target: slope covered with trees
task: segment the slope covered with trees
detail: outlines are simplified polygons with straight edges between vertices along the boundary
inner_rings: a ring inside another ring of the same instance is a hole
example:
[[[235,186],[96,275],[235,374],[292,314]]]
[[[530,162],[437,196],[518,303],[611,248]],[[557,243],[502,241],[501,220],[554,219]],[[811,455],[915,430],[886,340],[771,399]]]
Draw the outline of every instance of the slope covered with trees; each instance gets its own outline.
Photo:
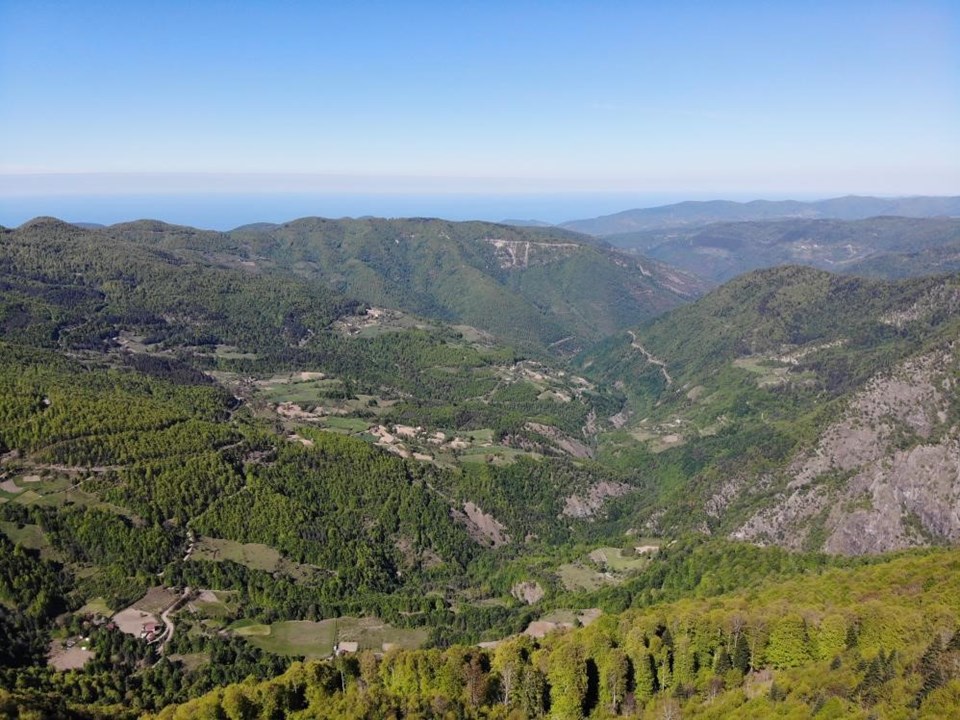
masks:
[[[367,652],[330,662],[297,664],[275,680],[257,685],[231,685],[181,707],[164,709],[157,718],[218,717],[252,717],[265,712],[274,717],[497,717],[609,718],[622,716],[715,718],[728,717],[947,717],[955,710],[960,679],[955,662],[960,654],[957,557],[954,551],[905,556],[856,570],[832,570],[766,586],[748,594],[736,593],[705,600],[693,599],[603,618],[585,628],[536,640],[522,636],[504,640],[492,649],[455,647],[442,651],[395,651],[378,658]]]
[[[684,298],[666,269],[551,230],[425,220],[298,221],[216,234],[147,221],[89,230],[46,219],[0,234],[0,713],[48,717],[201,716],[553,716],[781,714],[932,713],[950,698],[957,609],[950,600],[954,552],[872,557],[906,547],[956,542],[957,340],[960,294],[955,276],[890,283],[794,267],[750,273],[666,315],[652,316]],[[366,651],[315,665],[343,640]],[[590,627],[538,637],[547,629],[593,621]],[[574,358],[563,358],[590,338],[601,341]]]
[[[630,396],[633,415],[619,434],[610,434],[600,456],[625,465],[648,463],[661,468],[662,515],[653,514],[654,526],[667,527],[679,523],[795,547],[826,548],[844,552],[865,552],[953,540],[957,531],[934,510],[955,492],[957,423],[955,343],[960,327],[957,278],[932,277],[894,283],[833,275],[808,268],[788,267],[751,273],[730,282],[697,302],[608,342],[580,360],[593,379],[621,382]],[[918,500],[904,503],[903,492]]]

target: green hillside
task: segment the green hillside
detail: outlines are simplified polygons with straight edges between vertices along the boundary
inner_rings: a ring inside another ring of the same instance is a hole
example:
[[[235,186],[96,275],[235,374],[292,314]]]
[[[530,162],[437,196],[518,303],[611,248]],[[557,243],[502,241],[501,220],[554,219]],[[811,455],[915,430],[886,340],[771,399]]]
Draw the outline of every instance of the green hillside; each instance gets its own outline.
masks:
[[[633,209],[599,217],[562,223],[562,228],[606,238],[618,234],[654,230],[695,228],[714,223],[743,222],[794,219],[812,220],[816,219],[859,220],[884,216],[895,216],[915,218],[956,217],[960,212],[960,198],[943,196],[885,197],[851,196],[808,202],[790,200],[737,202],[720,200],[702,201],[688,201],[655,207]]]
[[[504,640],[493,649],[456,647],[441,651],[393,651],[380,658],[368,652],[331,662],[296,664],[283,675],[264,684],[233,684],[178,708],[169,708],[154,717],[163,718],[254,716],[268,708],[274,717],[309,718],[412,716],[606,718],[624,715],[643,718],[804,717],[898,717],[943,718],[955,711],[960,683],[956,662],[960,652],[957,552],[937,552],[901,557],[856,570],[833,570],[706,600],[693,599],[599,619],[588,627],[535,640],[523,636]]]
[[[299,221],[214,233],[148,221],[90,229],[41,218],[0,235],[0,714],[14,717],[257,716],[562,716],[762,714],[858,716],[930,712],[950,701],[953,675],[930,669],[953,661],[956,608],[946,598],[953,552],[886,553],[960,542],[957,483],[960,286],[955,276],[889,282],[790,266],[746,274],[679,308],[686,275],[555,231],[429,220]],[[297,664],[330,656],[339,643],[366,651],[331,664]],[[475,647],[526,631],[530,635],[483,651]]]
[[[148,222],[117,225],[102,231],[109,236],[175,252],[187,253],[255,273],[281,269],[325,284],[371,305],[394,308],[444,321],[475,326],[527,349],[540,348],[565,340],[573,347],[657,314],[698,296],[706,287],[703,282],[655,262],[626,257],[597,245],[591,238],[559,229],[520,228],[481,222],[451,222],[434,219],[380,219],[336,220],[305,218],[280,225],[239,228],[229,233],[212,233]]]
[[[596,383],[620,383],[631,399],[631,412],[620,415],[621,431],[606,436],[599,458],[627,467],[642,464],[661,479],[662,507],[654,527],[672,527],[678,523],[794,547],[829,548],[844,552],[870,552],[933,542],[954,542],[956,528],[928,512],[940,506],[943,493],[953,493],[948,459],[942,470],[931,464],[932,456],[952,457],[956,434],[955,356],[950,349],[960,330],[957,278],[926,278],[895,283],[832,275],[808,268],[788,267],[751,273],[730,282],[699,301],[601,345],[581,358],[581,367]],[[911,501],[899,498],[903,473],[912,477]],[[875,524],[845,538],[854,518]],[[906,470],[924,454],[933,454],[919,467]],[[797,506],[788,512],[789,497]]]

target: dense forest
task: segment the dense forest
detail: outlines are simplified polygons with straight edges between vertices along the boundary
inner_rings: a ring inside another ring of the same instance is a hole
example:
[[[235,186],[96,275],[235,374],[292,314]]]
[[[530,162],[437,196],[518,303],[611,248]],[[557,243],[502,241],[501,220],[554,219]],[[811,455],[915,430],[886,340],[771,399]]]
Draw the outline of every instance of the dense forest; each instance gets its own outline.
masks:
[[[954,551],[872,552],[954,543],[960,532],[936,507],[949,506],[959,409],[955,344],[960,306],[956,277],[940,276],[892,283],[789,267],[751,273],[663,316],[707,287],[569,232],[441,221],[303,221],[218,234],[145,221],[93,230],[42,218],[0,235],[0,717],[615,717],[933,717],[957,703],[958,610]],[[848,519],[881,516],[902,530],[876,551],[832,545]],[[794,503],[797,484],[811,497],[801,532],[774,513]],[[854,437],[865,450],[844,455],[838,438]],[[449,287],[434,282],[461,267]]]

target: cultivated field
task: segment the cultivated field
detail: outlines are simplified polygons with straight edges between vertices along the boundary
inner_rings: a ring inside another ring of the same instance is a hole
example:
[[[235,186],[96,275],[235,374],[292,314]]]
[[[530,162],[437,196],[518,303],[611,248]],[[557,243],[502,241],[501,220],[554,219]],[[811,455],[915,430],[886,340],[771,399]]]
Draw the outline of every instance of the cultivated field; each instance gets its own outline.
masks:
[[[197,542],[191,555],[191,560],[222,561],[233,561],[253,569],[271,572],[277,571],[282,561],[282,557],[278,551],[266,545],[251,543],[244,544],[229,540],[215,538],[203,537]]]
[[[91,659],[95,656],[94,652],[83,647],[79,644],[69,648],[65,647],[61,640],[56,640],[51,643],[48,655],[48,663],[59,671],[63,671],[80,669]]]
[[[417,648],[426,640],[427,632],[422,629],[407,629],[395,628],[375,618],[359,618],[345,617],[316,622],[306,621],[286,621],[269,625],[246,621],[235,622],[229,629],[261,649],[281,655],[305,656],[311,658],[323,658],[333,654],[336,644],[340,642],[357,642],[360,649],[382,651],[392,647]]]

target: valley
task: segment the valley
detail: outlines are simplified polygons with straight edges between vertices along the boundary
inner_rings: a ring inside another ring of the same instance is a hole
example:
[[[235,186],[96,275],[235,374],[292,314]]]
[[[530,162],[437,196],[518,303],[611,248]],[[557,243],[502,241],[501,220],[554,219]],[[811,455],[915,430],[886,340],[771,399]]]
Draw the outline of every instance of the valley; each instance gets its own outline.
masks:
[[[948,597],[957,539],[960,295],[955,274],[886,280],[789,265],[750,271],[721,285],[569,231],[428,220],[302,220],[217,233],[147,221],[90,229],[47,218],[0,233],[0,633],[0,706],[53,717],[194,717],[205,702],[229,718],[227,693],[260,708],[272,686],[298,685],[277,707],[335,717],[349,703],[392,703],[401,695],[424,709],[438,697],[472,717],[493,714],[496,694],[523,716],[564,706],[562,667],[578,667],[595,687],[580,699],[580,709],[600,718],[642,708],[659,713],[670,699],[697,717],[712,696],[723,707],[766,707],[778,682],[792,708],[813,707],[800,689],[825,662],[848,665],[835,706],[889,709],[895,700],[859,694],[863,664],[883,657],[885,683],[917,684],[917,660],[937,633],[950,643],[960,615]],[[921,595],[941,608],[900,637],[887,631],[898,576],[909,566]],[[804,579],[885,598],[882,604],[824,606],[810,597],[801,616],[783,605]],[[449,667],[449,684],[438,690],[435,669],[403,691],[403,665]],[[697,603],[715,603],[702,610],[713,630],[703,634],[690,614]],[[516,696],[517,677],[538,685]]]

